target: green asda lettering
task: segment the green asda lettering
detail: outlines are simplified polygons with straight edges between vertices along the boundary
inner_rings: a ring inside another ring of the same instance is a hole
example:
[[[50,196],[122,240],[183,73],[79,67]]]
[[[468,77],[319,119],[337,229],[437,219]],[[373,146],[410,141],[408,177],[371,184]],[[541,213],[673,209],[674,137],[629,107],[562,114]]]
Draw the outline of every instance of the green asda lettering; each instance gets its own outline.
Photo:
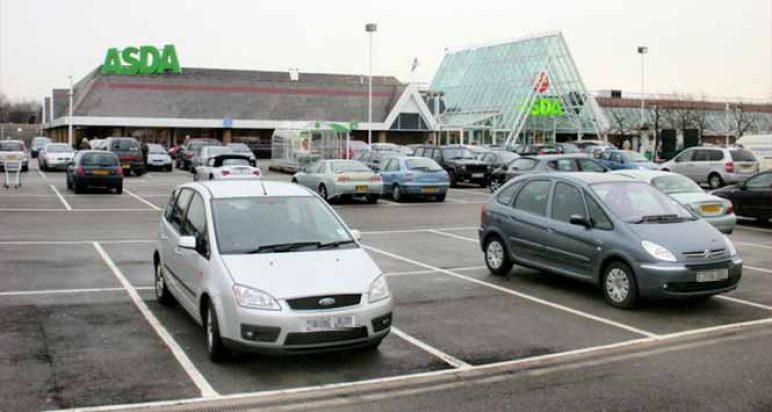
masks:
[[[563,104],[559,98],[547,98],[539,97],[534,100],[529,115],[534,116],[561,116],[565,114]],[[525,104],[523,104],[520,110],[526,110]]]
[[[174,45],[165,45],[162,50],[155,47],[146,45],[138,47],[127,47],[120,51],[118,48],[111,48],[107,51],[104,63],[101,69],[101,74],[119,74],[126,75],[145,74],[178,73],[182,72]]]

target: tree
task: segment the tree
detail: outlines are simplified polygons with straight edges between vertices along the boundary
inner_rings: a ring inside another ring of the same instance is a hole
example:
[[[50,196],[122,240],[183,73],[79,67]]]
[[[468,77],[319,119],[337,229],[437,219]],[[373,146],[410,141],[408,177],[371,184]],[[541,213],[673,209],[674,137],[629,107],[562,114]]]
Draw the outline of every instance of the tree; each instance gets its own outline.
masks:
[[[40,118],[41,107],[40,103],[33,100],[10,101],[4,94],[0,93],[0,123],[40,123]]]

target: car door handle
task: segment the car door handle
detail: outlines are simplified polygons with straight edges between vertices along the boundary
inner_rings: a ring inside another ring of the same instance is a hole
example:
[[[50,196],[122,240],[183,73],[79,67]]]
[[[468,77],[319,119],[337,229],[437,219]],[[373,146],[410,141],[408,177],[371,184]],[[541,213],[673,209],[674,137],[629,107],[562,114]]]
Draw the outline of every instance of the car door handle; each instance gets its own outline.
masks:
[[[161,234],[160,237],[163,240],[168,240],[168,236],[164,234]]]

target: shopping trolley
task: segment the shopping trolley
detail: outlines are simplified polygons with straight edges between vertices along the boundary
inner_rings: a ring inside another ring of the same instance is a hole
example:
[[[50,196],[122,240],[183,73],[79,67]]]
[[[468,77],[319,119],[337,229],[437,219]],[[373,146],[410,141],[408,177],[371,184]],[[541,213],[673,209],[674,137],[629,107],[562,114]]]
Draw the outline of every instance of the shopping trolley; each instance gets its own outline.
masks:
[[[6,189],[10,188],[11,184],[15,189],[22,186],[21,177],[21,173],[23,166],[23,162],[21,159],[15,160],[6,159],[3,163],[4,173],[4,180],[3,184]]]

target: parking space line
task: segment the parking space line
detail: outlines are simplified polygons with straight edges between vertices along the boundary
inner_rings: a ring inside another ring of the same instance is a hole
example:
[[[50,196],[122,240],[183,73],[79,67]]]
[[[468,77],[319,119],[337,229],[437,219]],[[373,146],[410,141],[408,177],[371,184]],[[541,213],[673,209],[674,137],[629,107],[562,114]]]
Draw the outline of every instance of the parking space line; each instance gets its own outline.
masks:
[[[97,288],[75,289],[64,289],[42,290],[16,291],[12,291],[0,292],[0,296],[22,296],[45,295],[70,294],[87,293],[112,292],[119,291],[123,292],[125,289],[122,287],[118,287],[114,288]],[[146,287],[133,287],[137,290],[150,290],[155,289],[151,286]]]
[[[370,246],[363,245],[363,247],[374,252],[400,260],[421,267],[428,269],[432,269],[460,279],[496,290],[562,311],[578,316],[644,336],[649,337],[657,337],[657,334],[641,329],[575,309],[539,298],[523,293],[505,287],[490,283],[449,270],[440,268]]]
[[[435,230],[431,229],[433,230],[428,230],[428,232],[455,239],[467,241],[475,243],[479,243],[479,240],[475,238],[471,238],[444,232],[439,230]]]
[[[747,269],[751,269],[751,270],[769,274],[772,274],[772,270],[758,267],[753,266],[743,265],[743,268]]]
[[[467,369],[471,367],[471,365],[465,362],[445,353],[422,341],[412,336],[397,328],[392,326],[391,332],[408,342],[430,354],[442,360],[451,366],[458,369]]]
[[[37,171],[39,174],[43,179],[47,179],[47,176],[43,173],[41,169],[38,168]]]
[[[177,343],[168,331],[149,309],[137,292],[111,258],[98,242],[92,242],[93,246],[122,285],[135,305],[150,324],[161,339],[171,351],[174,356],[191,379],[201,392],[201,396],[205,398],[219,396],[218,392],[212,387]]]
[[[457,199],[449,197],[446,196],[445,201],[446,201],[454,203],[464,204],[468,202]]]
[[[447,231],[460,230],[466,230],[477,229],[477,227],[468,226],[470,227],[460,227],[434,228],[410,229],[386,230],[366,231],[362,231],[361,234],[366,235],[385,235],[389,234],[412,233],[418,233],[427,232],[431,230]]]
[[[396,206],[403,206],[403,204],[395,202],[395,201],[388,200],[381,197],[378,201],[383,203],[386,204]]]
[[[0,212],[156,212],[161,210],[158,210],[146,208],[141,209],[139,208],[122,208],[100,209],[63,209],[41,208],[26,209],[22,208],[0,208]],[[61,201],[64,201],[63,197]]]
[[[63,204],[65,208],[67,211],[71,211],[72,209],[68,202],[65,199],[53,184],[50,184],[50,187],[60,200]]]
[[[766,249],[772,249],[772,246],[762,245],[753,243],[743,242],[737,242],[733,241],[733,245],[746,246],[759,248]]]
[[[448,190],[451,191],[460,193],[469,194],[480,196],[488,197],[492,194],[488,193],[482,193],[469,190],[454,189],[452,188]]]
[[[417,271],[391,272],[384,273],[385,276],[402,276],[421,275],[425,274],[438,273],[434,270],[415,270]],[[478,270],[486,268],[486,266],[468,266],[466,267],[459,267],[449,268],[446,270],[459,271],[463,271]]]
[[[758,228],[758,227],[739,225],[739,224],[735,226],[735,229],[748,230],[763,232],[768,233],[772,233],[772,229]]]
[[[127,194],[155,210],[159,211],[162,209],[145,199],[134,193],[128,189],[124,189],[124,190]]]
[[[728,301],[753,307],[770,311],[772,311],[772,306],[761,304],[758,303],[736,298],[730,296],[720,295],[714,297],[716,298]]]

